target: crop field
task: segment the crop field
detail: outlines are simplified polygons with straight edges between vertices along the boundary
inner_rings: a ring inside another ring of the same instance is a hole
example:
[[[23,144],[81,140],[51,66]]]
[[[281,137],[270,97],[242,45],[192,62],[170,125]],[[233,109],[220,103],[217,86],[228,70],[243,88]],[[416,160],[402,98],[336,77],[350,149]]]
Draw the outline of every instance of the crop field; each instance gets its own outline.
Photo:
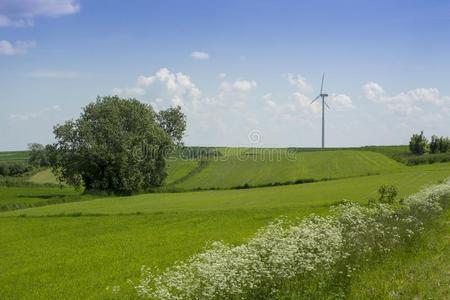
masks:
[[[211,161],[204,169],[181,182],[177,186],[184,189],[207,188],[229,188],[243,185],[256,186],[278,182],[282,183],[304,179],[312,179],[316,180],[340,178],[384,173],[405,169],[404,165],[390,159],[384,155],[372,152],[347,150],[341,151],[311,152],[288,153],[287,151],[274,150],[274,151],[267,150],[263,152],[247,152],[243,154],[220,157]]]
[[[202,250],[209,241],[220,240],[234,244],[241,243],[275,218],[285,216],[291,220],[312,214],[326,215],[330,206],[347,199],[366,204],[369,198],[375,196],[377,188],[383,184],[392,184],[398,187],[400,198],[420,190],[422,186],[436,183],[450,176],[450,163],[445,163],[407,167],[379,153],[352,150],[296,153],[297,161],[264,161],[268,153],[258,154],[257,160],[239,160],[238,155],[252,152],[236,148],[227,160],[210,162],[205,166],[199,167],[201,161],[189,160],[169,161],[166,184],[190,188],[223,188],[242,185],[246,183],[254,185],[277,181],[281,182],[305,178],[335,178],[330,180],[311,183],[244,189],[197,191],[178,193],[154,193],[123,197],[104,197],[83,195],[67,186],[62,189],[54,187],[16,187],[0,188],[0,202],[6,204],[40,201],[66,196],[70,203],[47,205],[25,209],[11,210],[0,213],[0,253],[0,287],[0,298],[43,299],[53,299],[112,298],[111,287],[120,285],[122,298],[134,298],[135,294],[127,283],[128,278],[135,281],[139,278],[141,265],[163,268]],[[49,182],[52,175],[46,171],[34,175],[33,181]]]
[[[0,161],[23,161],[27,160],[29,156],[29,152],[27,151],[12,151],[8,152],[0,152]]]

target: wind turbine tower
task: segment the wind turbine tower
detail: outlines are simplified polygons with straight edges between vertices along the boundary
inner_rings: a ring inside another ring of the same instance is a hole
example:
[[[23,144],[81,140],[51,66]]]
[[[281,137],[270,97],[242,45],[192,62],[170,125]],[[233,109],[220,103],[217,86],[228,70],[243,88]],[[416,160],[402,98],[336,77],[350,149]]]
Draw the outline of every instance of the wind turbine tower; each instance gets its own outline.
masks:
[[[321,85],[320,94],[310,103],[312,104],[320,98],[322,99],[322,149],[326,148],[325,147],[325,105],[328,109],[329,107],[325,99],[329,95],[323,92],[324,83],[324,79],[325,73],[323,73]]]

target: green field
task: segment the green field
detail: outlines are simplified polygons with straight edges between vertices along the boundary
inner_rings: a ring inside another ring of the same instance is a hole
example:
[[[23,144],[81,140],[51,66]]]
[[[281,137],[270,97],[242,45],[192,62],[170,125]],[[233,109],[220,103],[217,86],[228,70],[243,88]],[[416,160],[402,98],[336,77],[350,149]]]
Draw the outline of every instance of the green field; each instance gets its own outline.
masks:
[[[0,298],[41,299],[97,299],[112,298],[106,287],[120,285],[122,289],[121,297],[134,297],[133,292],[127,288],[127,279],[138,279],[141,265],[166,267],[201,250],[208,241],[221,240],[236,244],[242,242],[276,217],[285,216],[292,218],[301,217],[312,213],[326,214],[330,205],[346,199],[367,203],[368,198],[376,195],[377,188],[382,184],[393,184],[398,186],[401,198],[417,191],[424,185],[435,183],[450,176],[450,163],[406,167],[383,155],[367,151],[356,151],[352,150],[296,153],[301,160],[296,162],[244,161],[237,160],[237,155],[251,152],[241,148],[233,150],[228,161],[214,161],[199,169],[199,161],[175,161],[167,163],[169,176],[166,182],[186,187],[226,187],[248,183],[255,184],[304,178],[347,178],[304,184],[234,190],[223,190],[176,193],[153,193],[126,197],[88,198],[69,188],[0,188],[0,200],[3,204],[18,201],[42,201],[47,197],[72,196],[84,201],[43,206],[0,213],[0,269]],[[42,173],[39,178],[49,179],[49,173]],[[266,152],[258,155],[258,159],[267,156]]]
[[[350,177],[390,172],[401,170],[406,167],[381,154],[367,151],[356,151],[346,150],[342,151],[308,152],[302,152],[289,154],[284,150],[276,149],[272,152],[268,150],[264,151],[247,152],[240,155],[232,155],[221,157],[211,161],[202,171],[186,179],[176,186],[184,189],[207,188],[225,188],[234,187],[246,184],[254,186],[280,182],[294,181],[304,179],[313,179],[317,180]]]
[[[450,211],[448,208],[433,226],[423,234],[423,238],[413,244],[411,248],[398,251],[394,253],[385,261],[375,266],[368,271],[362,272],[354,279],[351,288],[350,299],[450,299],[450,261],[448,257],[450,250]]]
[[[0,152],[0,161],[23,161],[28,160],[29,156],[29,151],[10,151],[8,152]]]
[[[54,184],[58,184],[58,182],[57,180],[51,171],[51,169],[46,169],[36,173],[29,178],[29,181],[38,184],[43,184],[47,183]]]

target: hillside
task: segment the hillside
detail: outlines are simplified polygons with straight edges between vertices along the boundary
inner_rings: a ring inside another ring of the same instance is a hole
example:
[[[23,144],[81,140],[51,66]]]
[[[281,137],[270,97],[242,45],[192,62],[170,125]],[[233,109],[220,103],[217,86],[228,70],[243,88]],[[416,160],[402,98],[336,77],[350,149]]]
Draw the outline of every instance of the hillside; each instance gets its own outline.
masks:
[[[387,173],[404,169],[403,165],[381,154],[368,151],[355,151],[351,150],[300,152],[288,153],[287,149],[274,149],[273,152],[269,150],[263,151],[248,151],[239,155],[231,154],[211,160],[201,171],[185,179],[175,186],[185,189],[206,188],[227,188],[245,185],[254,186],[307,179],[320,180]]]

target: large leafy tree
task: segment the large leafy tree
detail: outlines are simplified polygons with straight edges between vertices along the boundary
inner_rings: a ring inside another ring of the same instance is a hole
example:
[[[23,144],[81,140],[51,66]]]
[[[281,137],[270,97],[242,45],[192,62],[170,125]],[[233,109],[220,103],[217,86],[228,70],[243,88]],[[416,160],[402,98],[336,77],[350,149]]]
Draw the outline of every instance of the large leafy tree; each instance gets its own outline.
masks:
[[[87,190],[100,190],[126,194],[160,185],[166,176],[165,167],[165,155],[174,147],[174,141],[161,126],[152,107],[133,99],[123,99],[116,96],[110,97],[98,97],[96,101],[86,106],[78,119],[68,121],[63,124],[55,126],[54,133],[57,141],[54,145],[54,156],[53,168],[59,179],[73,185],[78,186],[84,185]],[[181,140],[183,128],[178,136]]]

